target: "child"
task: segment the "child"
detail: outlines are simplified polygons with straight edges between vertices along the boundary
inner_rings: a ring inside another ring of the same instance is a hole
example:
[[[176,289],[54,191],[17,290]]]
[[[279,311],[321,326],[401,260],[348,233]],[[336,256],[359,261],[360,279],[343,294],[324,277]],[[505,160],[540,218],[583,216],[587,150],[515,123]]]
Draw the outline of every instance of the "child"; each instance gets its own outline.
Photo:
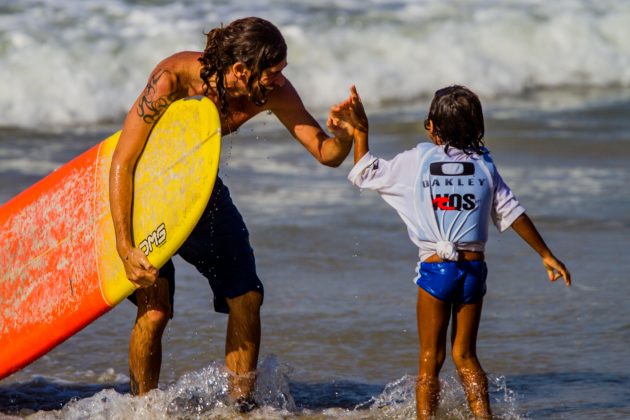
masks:
[[[368,144],[368,120],[359,97],[353,86],[351,98],[332,108],[329,122],[336,126],[349,125],[354,128],[354,166],[348,177],[356,187],[377,190],[386,202],[395,208],[407,226],[410,239],[419,247],[420,260],[415,281],[418,286],[417,321],[420,345],[419,372],[416,387],[417,418],[427,418],[435,414],[439,396],[439,372],[445,359],[447,329],[452,312],[452,356],[473,414],[477,418],[491,418],[486,376],[476,356],[476,341],[486,283],[487,268],[484,259],[484,249],[488,234],[488,222],[490,218],[501,232],[511,226],[539,255],[551,281],[563,278],[568,287],[571,283],[571,277],[564,264],[553,255],[520,204],[500,176],[488,150],[483,146],[484,124],[481,103],[474,93],[462,86],[452,86],[438,90],[433,99],[424,125],[432,142],[419,143],[415,148],[399,154],[389,161],[377,158],[370,154]]]

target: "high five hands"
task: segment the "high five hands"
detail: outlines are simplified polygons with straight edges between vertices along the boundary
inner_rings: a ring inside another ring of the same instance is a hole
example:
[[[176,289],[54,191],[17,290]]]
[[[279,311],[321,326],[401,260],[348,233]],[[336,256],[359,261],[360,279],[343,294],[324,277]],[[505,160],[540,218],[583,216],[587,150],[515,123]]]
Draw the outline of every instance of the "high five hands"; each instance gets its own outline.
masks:
[[[353,137],[355,131],[359,131],[363,133],[368,133],[369,123],[361,99],[354,85],[350,88],[350,96],[344,101],[331,107],[329,117],[327,121],[327,126],[330,131],[334,133],[340,130],[352,133]]]

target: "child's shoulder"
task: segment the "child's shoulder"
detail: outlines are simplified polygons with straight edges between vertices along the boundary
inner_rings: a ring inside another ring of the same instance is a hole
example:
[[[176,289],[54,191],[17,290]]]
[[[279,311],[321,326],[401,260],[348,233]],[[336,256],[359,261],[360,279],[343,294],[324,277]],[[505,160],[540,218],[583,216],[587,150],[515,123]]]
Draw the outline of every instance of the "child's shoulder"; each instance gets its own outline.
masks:
[[[413,150],[414,150],[421,153],[425,153],[431,150],[433,150],[440,147],[429,141],[420,141],[416,146]]]
[[[429,142],[419,142],[417,145],[409,149],[404,150],[398,153],[397,153],[396,157],[400,158],[403,157],[410,158],[413,156],[419,156],[423,155],[430,150],[436,146]]]
[[[490,151],[486,146],[482,146],[481,149],[481,157],[485,162],[489,163],[494,164],[494,163],[491,152]]]

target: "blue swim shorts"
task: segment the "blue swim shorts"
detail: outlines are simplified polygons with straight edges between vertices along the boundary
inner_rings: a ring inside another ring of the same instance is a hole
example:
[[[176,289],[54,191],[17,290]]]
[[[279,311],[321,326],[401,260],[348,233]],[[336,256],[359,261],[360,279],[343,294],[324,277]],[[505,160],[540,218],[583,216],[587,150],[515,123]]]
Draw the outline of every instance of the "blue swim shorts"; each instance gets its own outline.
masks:
[[[193,266],[208,280],[214,296],[214,308],[216,312],[228,313],[229,311],[226,298],[232,298],[240,296],[250,291],[257,291],[264,296],[264,288],[256,272],[254,253],[249,241],[249,233],[241,215],[231,199],[229,191],[220,178],[217,178],[210,200],[200,220],[189,237],[176,253]],[[160,277],[168,278],[170,291],[171,306],[173,309],[175,286],[175,268],[171,259],[160,270]],[[135,296],[131,295],[130,300],[135,303]]]
[[[416,279],[416,284],[431,295],[440,300],[450,303],[471,303],[479,300],[486,294],[486,287],[487,267],[485,261],[450,261],[446,262],[429,263],[423,262],[419,264],[418,275]]]

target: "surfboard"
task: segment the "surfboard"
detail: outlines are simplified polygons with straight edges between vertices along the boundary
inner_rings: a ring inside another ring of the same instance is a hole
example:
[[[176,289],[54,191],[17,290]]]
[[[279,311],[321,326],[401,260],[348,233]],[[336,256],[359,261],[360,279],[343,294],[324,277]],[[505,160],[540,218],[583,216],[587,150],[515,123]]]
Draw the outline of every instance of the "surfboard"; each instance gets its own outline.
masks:
[[[109,202],[109,170],[113,153],[120,135],[119,131],[47,176],[0,207],[0,378],[5,377],[34,361],[108,311],[134,291],[134,285],[127,280],[123,265],[116,251],[114,231]],[[137,164],[134,177],[133,228],[134,243],[143,250],[152,264],[159,268],[176,252],[197,223],[209,200],[217,174],[220,155],[220,118],[214,105],[208,98],[194,97],[173,102],[153,129]]]

